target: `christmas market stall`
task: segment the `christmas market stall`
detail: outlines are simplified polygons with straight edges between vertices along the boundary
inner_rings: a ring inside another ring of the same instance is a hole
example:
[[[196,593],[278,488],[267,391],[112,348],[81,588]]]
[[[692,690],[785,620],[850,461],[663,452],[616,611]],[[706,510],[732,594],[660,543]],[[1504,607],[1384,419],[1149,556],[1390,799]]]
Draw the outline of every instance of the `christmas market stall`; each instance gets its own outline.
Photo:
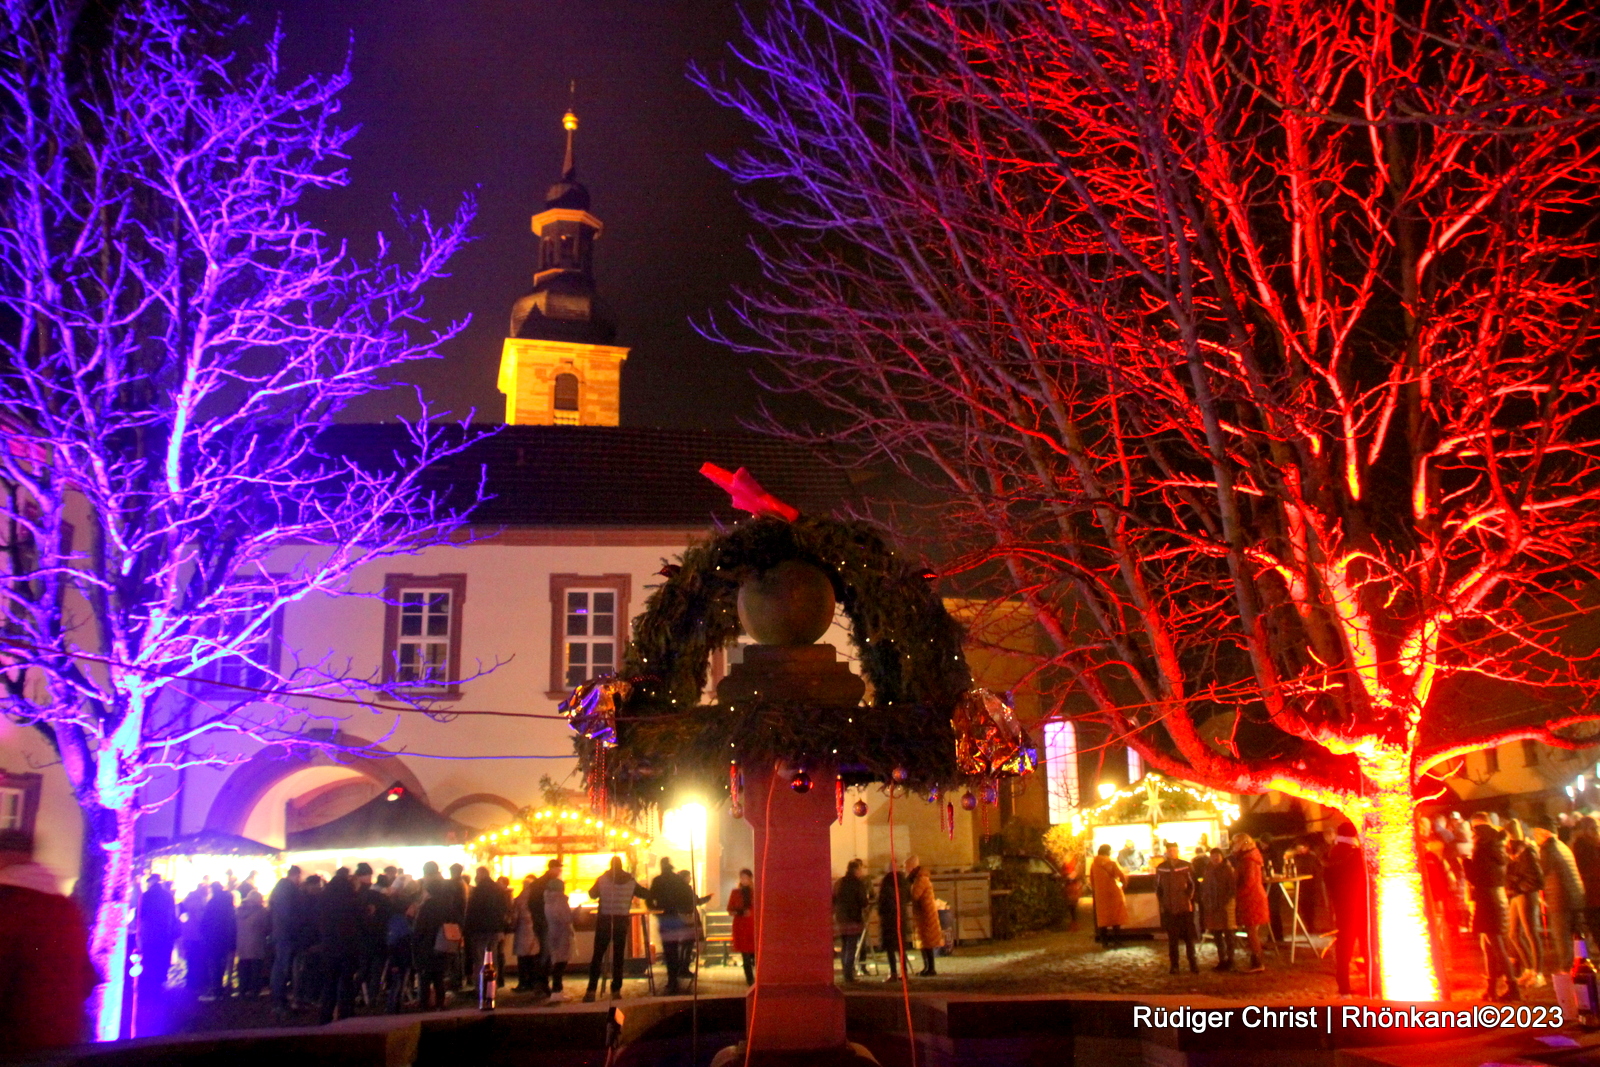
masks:
[[[327,876],[340,867],[352,868],[365,861],[377,872],[392,864],[413,877],[420,877],[422,865],[432,859],[443,871],[456,862],[469,868],[474,858],[466,843],[474,834],[473,829],[433,810],[398,781],[353,811],[320,826],[287,834],[284,862],[299,865],[307,874],[318,873]]]
[[[623,856],[626,866],[648,884],[653,838],[649,833],[620,821],[610,821],[574,807],[524,808],[510,823],[481,832],[467,844],[478,862],[489,867],[495,877],[508,876],[515,894],[528,874],[543,875],[550,860],[562,860],[562,876],[574,914],[573,959],[587,960],[592,953],[596,903],[587,892],[607,868],[612,856]],[[648,959],[648,913],[636,898],[628,948],[630,973],[639,970]]]
[[[1100,803],[1072,815],[1073,828],[1081,834],[1087,855],[1093,856],[1105,844],[1129,875],[1125,890],[1129,914],[1124,930],[1161,929],[1154,887],[1154,869],[1164,856],[1164,842],[1176,842],[1184,861],[1192,861],[1197,848],[1228,847],[1228,829],[1240,816],[1239,804],[1234,796],[1150,772],[1137,782],[1121,789],[1107,791]]]
[[[148,848],[140,856],[145,873],[155,874],[172,885],[179,899],[206,880],[228,886],[250,881],[265,892],[279,876],[286,865],[280,850],[258,841],[214,830],[204,830]]]

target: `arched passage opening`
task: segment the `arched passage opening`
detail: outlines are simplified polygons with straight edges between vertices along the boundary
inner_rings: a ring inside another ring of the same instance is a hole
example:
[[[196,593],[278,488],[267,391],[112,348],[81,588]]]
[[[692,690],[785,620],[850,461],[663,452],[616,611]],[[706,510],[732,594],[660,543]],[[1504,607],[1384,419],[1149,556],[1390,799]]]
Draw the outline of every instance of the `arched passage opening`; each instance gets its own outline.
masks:
[[[268,746],[235,769],[211,805],[206,822],[208,828],[282,846],[286,831],[320,825],[355,809],[396,780],[427,804],[427,793],[410,769],[395,756],[371,757],[340,754],[337,759],[321,749],[308,754],[281,746]],[[363,739],[341,734],[334,743],[354,749],[371,745]]]

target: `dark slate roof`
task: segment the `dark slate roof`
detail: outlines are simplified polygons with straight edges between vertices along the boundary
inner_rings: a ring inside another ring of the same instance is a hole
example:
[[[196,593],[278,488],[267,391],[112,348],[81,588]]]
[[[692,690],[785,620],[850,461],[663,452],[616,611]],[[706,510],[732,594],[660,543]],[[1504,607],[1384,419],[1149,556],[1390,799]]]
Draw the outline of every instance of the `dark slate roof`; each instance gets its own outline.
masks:
[[[472,829],[431,809],[396,781],[390,788],[344,816],[310,829],[288,833],[286,851],[357,848],[379,845],[402,846],[440,846],[464,840],[473,833]]]
[[[146,858],[173,856],[273,856],[282,850],[255,840],[212,829],[205,829],[198,832],[174,839],[148,849],[142,855]]]
[[[514,527],[648,527],[701,528],[730,523],[749,517],[731,507],[728,494],[698,472],[708,460],[731,471],[743,466],[772,494],[807,514],[829,514],[856,497],[846,474],[802,448],[765,435],[741,431],[678,430],[617,427],[507,426],[439,466],[437,485],[454,493],[470,493],[484,470],[489,498],[472,512],[475,523]],[[405,441],[403,428],[391,423],[334,426],[326,438],[332,450],[384,466]]]

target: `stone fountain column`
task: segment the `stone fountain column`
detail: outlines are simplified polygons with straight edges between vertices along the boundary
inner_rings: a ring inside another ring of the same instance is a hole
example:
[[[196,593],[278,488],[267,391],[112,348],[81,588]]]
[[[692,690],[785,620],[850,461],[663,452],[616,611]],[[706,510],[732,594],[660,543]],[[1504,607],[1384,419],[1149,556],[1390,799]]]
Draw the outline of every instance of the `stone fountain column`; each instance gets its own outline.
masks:
[[[750,1064],[875,1064],[869,1052],[846,1041],[844,998],[833,977],[831,826],[836,817],[834,794],[835,768],[820,763],[802,768],[811,776],[811,789],[798,793],[793,787],[795,768],[744,766],[746,818],[753,828],[757,941],[757,977],[746,1001],[746,1039]],[[832,620],[833,596],[825,575],[804,563],[784,563],[741,588],[738,607],[746,631],[763,643],[745,648],[743,659],[717,687],[719,703],[750,703],[764,698],[838,709],[843,716],[859,705],[865,686],[830,646],[814,644]],[[744,1045],[721,1051],[712,1066],[743,1064],[748,1056]]]

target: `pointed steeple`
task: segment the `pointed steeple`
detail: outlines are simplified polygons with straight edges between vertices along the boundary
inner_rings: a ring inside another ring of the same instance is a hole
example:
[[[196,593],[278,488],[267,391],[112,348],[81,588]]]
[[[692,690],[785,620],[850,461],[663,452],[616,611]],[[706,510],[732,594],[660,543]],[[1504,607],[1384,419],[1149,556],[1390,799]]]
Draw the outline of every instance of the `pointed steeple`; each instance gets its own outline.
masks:
[[[567,137],[560,180],[548,189],[543,209],[530,219],[539,249],[532,290],[514,302],[509,332],[502,351],[499,387],[507,395],[507,424],[617,425],[620,407],[620,369],[629,349],[614,346],[615,324],[596,297],[593,264],[594,245],[604,227],[590,211],[589,191],[577,179],[574,142],[579,118],[570,106],[561,119]]]

